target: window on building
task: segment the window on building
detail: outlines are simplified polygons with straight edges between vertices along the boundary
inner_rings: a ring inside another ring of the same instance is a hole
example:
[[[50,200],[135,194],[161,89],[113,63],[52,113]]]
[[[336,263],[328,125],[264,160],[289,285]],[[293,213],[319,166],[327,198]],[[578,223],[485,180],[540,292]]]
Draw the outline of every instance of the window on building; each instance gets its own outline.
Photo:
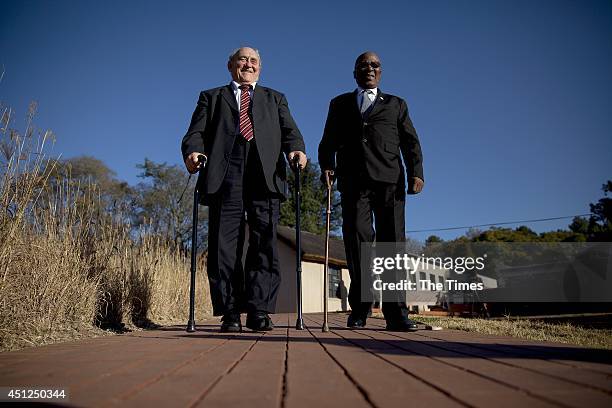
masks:
[[[407,277],[407,281],[412,282],[416,282],[416,272],[415,274],[411,273],[408,273]]]
[[[427,274],[424,272],[419,272],[419,281],[426,281],[427,279]],[[418,286],[420,290],[420,283],[419,283]]]
[[[439,275],[441,276],[438,276],[438,283],[442,283],[440,284],[444,285],[444,281],[445,281],[443,276]]]
[[[328,285],[328,294],[330,298],[335,298],[342,299],[341,287],[342,289],[342,279],[341,270],[337,268],[330,265],[328,269],[328,276],[329,280]]]

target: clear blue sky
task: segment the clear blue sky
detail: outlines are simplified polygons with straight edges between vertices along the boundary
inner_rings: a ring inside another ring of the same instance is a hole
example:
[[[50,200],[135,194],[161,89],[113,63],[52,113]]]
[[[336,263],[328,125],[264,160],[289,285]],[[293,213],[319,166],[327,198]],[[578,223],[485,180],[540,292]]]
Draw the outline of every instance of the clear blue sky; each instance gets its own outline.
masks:
[[[0,86],[0,100],[16,109],[21,122],[30,100],[39,101],[38,126],[54,130],[58,138],[53,151],[65,158],[85,154],[98,157],[130,184],[138,182],[136,165],[146,157],[158,162],[181,163],[179,144],[189,122],[199,91],[228,83],[227,56],[233,48],[246,44],[260,49],[263,63],[260,83],[286,93],[293,114],[305,138],[308,156],[315,158],[331,97],[355,88],[352,70],[356,55],[368,49],[378,53],[383,63],[381,90],[406,98],[423,147],[426,185],[423,193],[407,201],[407,230],[415,230],[588,213],[588,204],[602,197],[601,185],[612,176],[612,1],[486,1],[328,1],[293,2],[45,1],[1,1],[0,6],[0,62],[6,71]],[[529,225],[539,232],[567,226],[570,219]],[[436,233],[446,239],[461,235],[465,230]],[[422,240],[432,233],[411,234]]]

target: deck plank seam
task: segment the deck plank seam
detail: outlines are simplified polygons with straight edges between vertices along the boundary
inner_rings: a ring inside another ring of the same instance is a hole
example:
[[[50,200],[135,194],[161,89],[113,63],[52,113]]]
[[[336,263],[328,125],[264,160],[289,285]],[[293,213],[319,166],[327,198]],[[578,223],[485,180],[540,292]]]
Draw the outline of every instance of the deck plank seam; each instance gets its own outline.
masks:
[[[391,346],[411,353],[429,358],[444,364],[470,373],[510,388],[519,392],[555,405],[569,407],[558,402],[559,401],[550,400],[539,395],[533,395],[530,391],[508,384],[473,371],[464,367],[452,364],[434,357],[429,356],[425,354],[403,348],[398,345],[389,342],[382,339],[377,339],[363,330],[358,330],[359,333],[377,341],[380,341]],[[463,405],[471,406],[466,402],[459,399],[450,393],[430,382],[417,376],[406,369],[400,366],[380,355],[368,350],[359,344],[346,338],[340,334],[337,334],[349,342],[380,358],[390,364],[398,368],[407,374],[421,381],[437,390]],[[414,341],[397,335],[391,332],[387,332],[386,334],[403,340]]]
[[[444,390],[444,389],[425,379],[420,377],[401,366],[376,353],[345,337],[341,334],[332,329],[331,332],[342,338],[349,343],[354,345],[360,348],[366,352],[401,370],[401,371],[441,393],[456,402],[466,407],[470,408],[474,408],[474,406],[466,402],[455,396],[451,393]],[[377,341],[381,341],[381,340],[370,337]]]
[[[281,395],[280,408],[286,408],[287,399],[288,391],[288,365],[289,343],[289,316],[287,316],[286,340],[285,345],[284,365],[283,372],[282,390]]]
[[[595,368],[585,367],[581,365],[577,364],[573,364],[569,362],[560,361],[552,357],[555,355],[553,351],[543,350],[538,351],[545,353],[552,355],[544,360],[564,366],[567,366],[579,369],[584,371],[593,372],[599,374],[610,375],[609,371],[599,370]],[[506,344],[503,346],[519,349],[527,349],[533,351],[533,345],[524,345]],[[490,336],[485,338],[496,341],[497,339],[492,338]],[[383,328],[382,324],[380,325],[376,325],[376,327]],[[375,320],[383,320],[381,319],[375,318]],[[482,347],[474,345],[473,347]],[[447,341],[447,339],[441,339]],[[571,346],[569,343],[567,346]],[[424,334],[418,333],[420,335]]]
[[[563,404],[557,401],[531,391],[484,374],[465,367],[442,360],[436,357],[432,357],[425,354],[403,348],[399,346],[380,339],[375,339],[376,340],[386,343],[394,347],[419,355],[432,359],[441,363],[464,371],[477,376],[507,387],[513,390],[554,405],[569,408],[575,408],[570,405]],[[398,336],[391,333],[387,333],[390,335],[404,340],[415,341]],[[374,339],[374,338],[365,333],[361,333],[367,336]]]
[[[229,342],[229,339],[225,339],[223,342],[199,353],[198,355],[180,363],[172,368],[161,373],[143,382],[120,394],[117,398],[120,401],[124,401],[144,390],[145,388],[162,380],[162,379],[171,375],[182,368],[194,363],[206,355],[216,350]]]
[[[472,354],[468,352],[464,352],[441,346],[436,346],[431,344],[427,344],[430,346],[465,355],[467,356],[480,358],[499,364],[531,372],[558,380],[564,381],[572,384],[602,392],[608,395],[612,395],[612,391],[607,390],[594,385],[584,383],[549,373],[533,368],[525,367],[502,361],[489,357]],[[466,343],[461,341],[453,340],[455,342],[468,347],[489,351],[489,349],[483,346],[475,345],[471,343]],[[444,341],[448,341],[445,339],[441,339],[434,336],[429,336],[417,333],[414,334],[420,335],[418,336]],[[547,359],[538,359],[540,360],[549,362],[556,365],[556,362],[552,362]],[[502,351],[502,353],[512,355],[510,353]],[[601,374],[601,371],[596,373]]]
[[[221,380],[232,372],[238,364],[244,360],[247,355],[255,346],[264,335],[266,333],[262,333],[241,356],[223,373],[204,390],[192,403],[188,405],[190,408],[194,407],[204,400],[206,396],[210,393]]]
[[[366,402],[369,405],[374,408],[378,408],[371,399],[368,392],[366,391],[348,371],[346,367],[339,362],[326,347],[312,332],[309,326],[304,321],[304,327],[319,344],[330,358],[338,365],[347,379],[354,385]],[[304,316],[305,320],[309,317]]]
[[[441,346],[435,346],[431,344],[428,344],[429,346],[439,348],[444,350],[466,355],[472,357],[482,358],[491,362],[508,366],[519,369],[528,371],[551,378],[594,390],[605,393],[607,395],[612,395],[610,391],[596,386],[579,382],[559,376],[534,369],[520,366],[505,362],[492,359],[488,357],[479,356],[465,352],[463,352]],[[484,345],[478,345],[464,342],[460,340],[453,340],[453,341],[463,345],[482,350],[491,351]],[[442,342],[450,341],[448,339],[437,337],[432,335],[416,332],[412,334],[417,336],[439,340]],[[608,373],[601,371],[585,369],[586,368],[575,367],[582,370],[592,372],[599,374],[609,375]],[[553,362],[547,359],[540,359],[564,366],[576,367],[575,366],[568,364],[561,364],[557,362]],[[392,336],[402,339],[406,339],[407,338],[391,333],[386,333]],[[511,352],[502,351],[502,353],[511,355]],[[521,346],[508,345],[515,348],[519,348]],[[375,325],[378,327],[382,327],[382,325]],[[410,339],[412,341],[416,340]]]

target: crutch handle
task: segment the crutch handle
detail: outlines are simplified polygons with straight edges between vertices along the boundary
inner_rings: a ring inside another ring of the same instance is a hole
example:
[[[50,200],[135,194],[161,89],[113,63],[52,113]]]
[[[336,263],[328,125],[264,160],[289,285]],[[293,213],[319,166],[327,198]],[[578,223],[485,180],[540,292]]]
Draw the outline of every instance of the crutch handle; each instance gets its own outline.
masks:
[[[207,156],[203,154],[199,154],[197,157],[199,163],[201,163],[201,165],[198,170],[203,169],[205,166],[207,162]]]
[[[324,171],[326,184],[327,189],[331,189],[332,186],[334,181],[334,171],[332,170],[326,170]]]

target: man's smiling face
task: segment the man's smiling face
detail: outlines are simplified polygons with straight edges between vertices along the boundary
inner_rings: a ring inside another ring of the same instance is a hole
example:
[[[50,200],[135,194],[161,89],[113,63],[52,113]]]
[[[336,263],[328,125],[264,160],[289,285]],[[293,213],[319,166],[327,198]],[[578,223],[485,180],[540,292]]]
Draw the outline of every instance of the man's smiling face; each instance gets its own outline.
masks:
[[[258,81],[260,70],[260,57],[256,50],[246,47],[240,48],[228,63],[228,69],[230,72],[233,80],[240,84],[251,84]]]
[[[382,69],[380,60],[377,55],[371,52],[366,52],[358,57],[356,63],[355,62],[354,77],[358,85],[365,89],[377,88],[381,78]]]

